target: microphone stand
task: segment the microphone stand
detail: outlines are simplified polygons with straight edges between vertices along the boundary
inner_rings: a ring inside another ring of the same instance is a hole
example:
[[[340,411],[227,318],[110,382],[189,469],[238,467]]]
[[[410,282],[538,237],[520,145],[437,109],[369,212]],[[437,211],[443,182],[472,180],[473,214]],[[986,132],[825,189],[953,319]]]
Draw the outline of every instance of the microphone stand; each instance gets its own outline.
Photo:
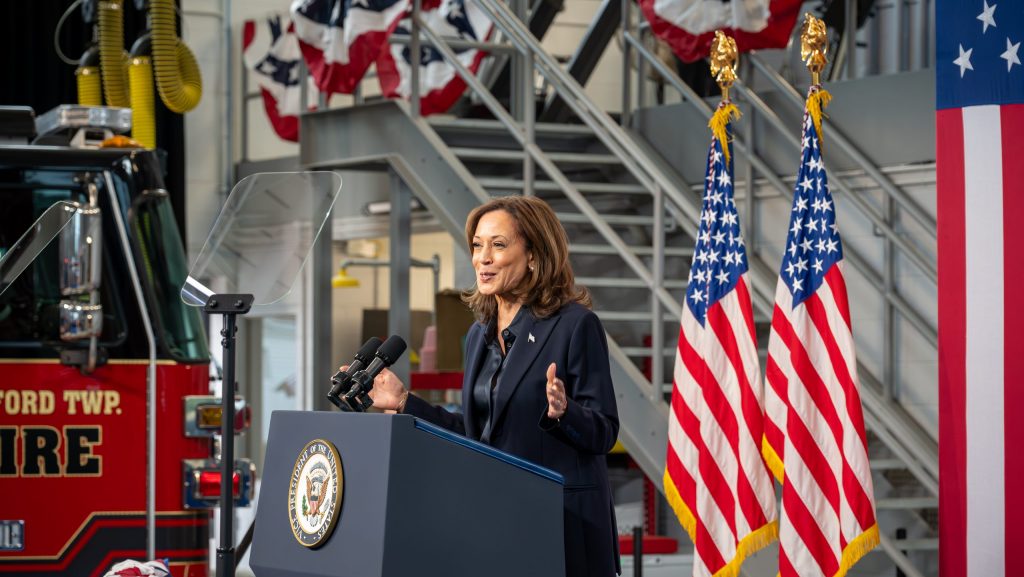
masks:
[[[216,577],[230,577],[234,575],[235,567],[235,550],[233,544],[233,525],[234,421],[235,371],[236,343],[235,339],[236,327],[236,316],[249,313],[255,296],[249,294],[214,294],[209,297],[202,310],[210,314],[219,314],[223,316],[222,341],[224,376],[221,394],[222,400],[220,518],[220,545],[217,549]]]
[[[373,401],[369,398],[368,391],[357,381],[343,397],[343,402],[354,412],[364,412],[373,405]]]

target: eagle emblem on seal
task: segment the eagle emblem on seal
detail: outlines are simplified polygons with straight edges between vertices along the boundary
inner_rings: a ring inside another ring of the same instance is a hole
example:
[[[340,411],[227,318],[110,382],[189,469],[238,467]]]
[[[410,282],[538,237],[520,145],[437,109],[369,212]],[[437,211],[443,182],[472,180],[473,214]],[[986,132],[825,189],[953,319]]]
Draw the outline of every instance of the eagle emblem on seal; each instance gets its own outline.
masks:
[[[340,457],[335,446],[329,441],[322,439],[315,439],[306,444],[297,458],[291,474],[289,489],[288,517],[293,534],[301,545],[308,547],[318,547],[328,539],[338,520],[343,493],[343,474]]]

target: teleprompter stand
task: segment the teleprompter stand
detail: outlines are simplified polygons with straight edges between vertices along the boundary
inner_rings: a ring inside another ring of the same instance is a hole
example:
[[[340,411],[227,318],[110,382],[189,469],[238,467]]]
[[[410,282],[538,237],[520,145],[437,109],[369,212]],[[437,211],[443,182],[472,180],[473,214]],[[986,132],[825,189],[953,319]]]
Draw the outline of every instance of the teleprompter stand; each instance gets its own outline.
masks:
[[[249,313],[250,308],[275,304],[290,293],[301,273],[321,232],[329,221],[331,210],[340,193],[342,182],[340,175],[330,171],[252,173],[236,183],[223,205],[200,253],[195,258],[180,291],[182,303],[223,317],[222,344],[224,353],[225,383],[222,393],[221,503],[220,544],[217,550],[217,577],[234,575],[236,561],[244,552],[248,538],[243,538],[238,549],[233,547],[234,400],[236,347],[235,340],[237,315]]]
[[[233,542],[233,525],[234,503],[233,485],[234,463],[234,400],[235,396],[236,320],[237,315],[244,315],[250,311],[254,298],[252,294],[214,294],[209,297],[202,309],[207,313],[221,315],[223,319],[222,338],[221,342],[223,354],[224,376],[221,394],[222,400],[220,518],[220,544],[217,549],[216,577],[229,577],[235,574],[235,548]]]

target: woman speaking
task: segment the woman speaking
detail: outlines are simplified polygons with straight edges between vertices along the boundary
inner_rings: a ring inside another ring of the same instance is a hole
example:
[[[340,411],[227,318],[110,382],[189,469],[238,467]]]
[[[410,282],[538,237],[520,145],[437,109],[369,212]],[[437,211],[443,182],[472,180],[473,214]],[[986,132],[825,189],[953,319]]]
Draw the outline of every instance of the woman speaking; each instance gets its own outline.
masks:
[[[479,320],[469,330],[466,340],[462,414],[454,414],[412,395],[392,372],[384,370],[376,379],[370,394],[377,408],[410,414],[559,472],[564,478],[564,534],[566,571],[569,576],[608,577],[620,571],[616,525],[605,457],[616,441],[619,424],[610,371],[606,336],[600,321],[590,309],[589,291],[576,285],[568,256],[567,235],[550,207],[539,198],[514,196],[495,199],[471,211],[466,224],[466,239],[471,251],[477,285],[462,296]]]

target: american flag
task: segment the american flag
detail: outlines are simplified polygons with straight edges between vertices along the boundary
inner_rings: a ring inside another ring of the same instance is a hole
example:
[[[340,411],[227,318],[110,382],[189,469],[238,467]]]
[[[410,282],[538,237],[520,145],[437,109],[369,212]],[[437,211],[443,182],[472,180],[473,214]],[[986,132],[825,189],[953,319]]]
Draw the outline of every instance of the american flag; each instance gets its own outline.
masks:
[[[474,0],[425,0],[422,6],[422,18],[431,29],[441,37],[483,41],[489,39],[494,25]],[[421,44],[420,67],[420,113],[426,115],[446,112],[459,98],[465,90],[466,84],[441,53],[424,39]],[[389,49],[382,52],[377,62],[377,67],[382,93],[387,97],[408,99],[412,95],[410,46],[394,44]],[[462,65],[475,74],[487,53],[476,49],[453,49]],[[411,34],[411,20],[407,18],[400,22],[395,33],[407,35]]]
[[[734,200],[731,159],[726,159],[721,142],[715,137],[709,149],[701,221],[683,309],[675,367],[664,485],[671,505],[695,544],[694,576],[712,576],[730,566],[735,573],[745,557],[770,543],[777,534],[775,495],[772,480],[759,451],[762,435],[763,402],[760,384],[760,370],[747,273],[748,265]]]
[[[766,368],[764,457],[783,486],[779,536],[780,544],[779,567],[781,577],[839,577],[879,542],[867,449],[846,285],[843,273],[843,250],[836,224],[835,208],[822,159],[821,138],[809,113],[804,115],[801,164],[797,176],[786,247],[776,291]]]
[[[385,47],[389,36],[412,3],[408,0],[295,0],[291,6],[291,13],[306,63],[321,92],[330,93],[352,93],[368,69]]]
[[[288,18],[275,14],[260,20],[246,20],[243,26],[243,60],[261,91],[264,107],[274,131],[284,140],[298,142],[298,116],[301,111],[301,95],[300,68],[302,56],[293,26]],[[311,77],[307,85],[307,108],[316,109],[317,91]]]
[[[803,0],[747,0],[743,1],[715,0],[639,0],[641,9],[655,34],[670,45],[677,56],[685,62],[691,62],[707,57],[716,30],[720,30],[736,40],[737,48],[742,52],[764,48],[781,48],[787,46]]]
[[[1001,577],[1020,574],[1020,562],[1011,551],[1024,541],[1024,492],[1012,490],[1012,483],[1024,477],[1024,455],[1015,445],[1024,437],[1024,341],[1019,332],[1024,325],[1024,308],[1010,298],[1022,285],[1024,268],[1017,258],[1024,246],[1024,164],[1020,156],[1024,146],[1024,54],[1024,5],[1019,1],[947,0],[936,3],[938,243],[940,490],[940,568],[942,575]]]

